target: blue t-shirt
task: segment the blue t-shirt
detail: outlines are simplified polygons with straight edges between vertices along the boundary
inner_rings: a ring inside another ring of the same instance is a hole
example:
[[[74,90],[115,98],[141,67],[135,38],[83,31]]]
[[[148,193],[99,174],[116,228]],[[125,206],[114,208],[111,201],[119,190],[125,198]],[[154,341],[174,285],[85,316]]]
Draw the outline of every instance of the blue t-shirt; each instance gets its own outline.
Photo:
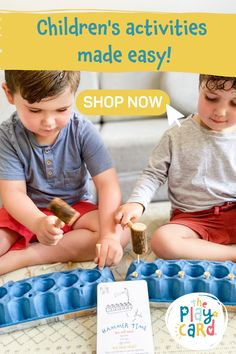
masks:
[[[0,125],[0,179],[5,180],[25,180],[27,188],[27,194],[34,202],[39,207],[46,207],[53,197],[59,197],[68,203],[73,204],[81,200],[88,200],[92,198],[88,188],[89,180],[88,171],[92,177],[112,167],[111,159],[103,143],[99,133],[91,122],[82,117],[74,111],[68,125],[61,130],[54,144],[50,145],[39,145],[36,140],[33,134],[25,128],[15,112],[11,117]]]

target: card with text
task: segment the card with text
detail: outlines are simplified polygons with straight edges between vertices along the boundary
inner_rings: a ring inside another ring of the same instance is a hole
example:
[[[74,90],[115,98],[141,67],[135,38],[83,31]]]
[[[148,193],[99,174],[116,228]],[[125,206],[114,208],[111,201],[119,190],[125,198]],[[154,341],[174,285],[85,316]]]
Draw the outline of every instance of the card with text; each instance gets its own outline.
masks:
[[[120,354],[124,353],[141,354],[154,354],[152,331],[147,285],[146,281],[123,281],[112,283],[99,283],[97,290],[97,354]]]

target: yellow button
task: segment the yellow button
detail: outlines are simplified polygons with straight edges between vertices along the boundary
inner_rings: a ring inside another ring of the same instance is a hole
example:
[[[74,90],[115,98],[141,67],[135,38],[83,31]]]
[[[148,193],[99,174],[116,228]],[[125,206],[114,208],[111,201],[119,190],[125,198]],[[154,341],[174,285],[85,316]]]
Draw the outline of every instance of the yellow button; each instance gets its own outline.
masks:
[[[46,163],[47,165],[51,165],[52,163],[52,161],[51,160],[47,160]]]
[[[166,104],[170,104],[170,99],[167,93],[161,90],[84,90],[76,97],[76,104],[79,111],[84,114],[89,115],[100,115],[141,116],[139,115],[154,116],[163,115],[166,111]]]
[[[52,176],[53,174],[53,172],[52,171],[48,171],[48,176]]]

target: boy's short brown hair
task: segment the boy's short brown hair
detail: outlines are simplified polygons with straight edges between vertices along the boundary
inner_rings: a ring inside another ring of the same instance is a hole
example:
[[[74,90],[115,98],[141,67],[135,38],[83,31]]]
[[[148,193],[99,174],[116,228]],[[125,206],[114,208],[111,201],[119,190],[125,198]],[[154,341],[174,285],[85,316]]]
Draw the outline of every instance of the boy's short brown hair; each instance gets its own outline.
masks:
[[[214,75],[200,74],[199,79],[199,86],[201,86],[204,81],[205,86],[210,90],[223,90],[227,91],[232,89],[236,89],[236,78],[234,77],[218,76]],[[231,82],[231,86],[228,86],[227,84],[227,89],[225,84],[229,82]]]
[[[71,92],[75,93],[78,87],[80,80],[80,71],[46,71],[20,70],[5,70],[5,78],[7,86],[11,94],[13,95],[17,92],[20,92],[21,96],[30,103],[39,102],[43,99],[49,97],[56,96],[63,92],[67,87],[71,87]]]

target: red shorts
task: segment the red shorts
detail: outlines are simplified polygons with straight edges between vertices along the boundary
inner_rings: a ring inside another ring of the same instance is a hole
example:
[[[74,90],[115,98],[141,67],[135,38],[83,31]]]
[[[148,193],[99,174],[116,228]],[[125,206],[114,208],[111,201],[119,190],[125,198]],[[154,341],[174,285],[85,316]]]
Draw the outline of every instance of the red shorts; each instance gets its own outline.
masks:
[[[188,227],[194,231],[199,234],[202,239],[221,244],[236,244],[236,203],[228,202],[221,206],[216,206],[210,209],[196,212],[183,212],[178,209],[174,210],[173,214],[169,223],[174,224],[178,224],[183,225]]]
[[[28,246],[29,243],[37,241],[36,236],[28,229],[13,218],[4,208],[0,208],[0,228],[7,228],[11,230],[16,231],[19,235],[19,239],[12,245],[11,249],[22,249]],[[89,212],[97,209],[97,205],[90,202],[85,201],[81,201],[71,206],[80,213],[80,217]],[[47,215],[54,215],[46,208],[38,208]],[[65,225],[62,229],[64,233],[68,232],[72,229],[71,226]]]

